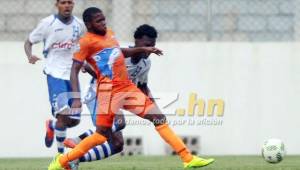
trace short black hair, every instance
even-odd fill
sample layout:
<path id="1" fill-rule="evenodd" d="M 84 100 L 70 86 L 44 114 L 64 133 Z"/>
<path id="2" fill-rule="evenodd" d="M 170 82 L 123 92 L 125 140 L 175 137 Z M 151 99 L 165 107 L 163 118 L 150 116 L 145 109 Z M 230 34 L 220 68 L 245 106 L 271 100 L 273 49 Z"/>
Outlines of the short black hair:
<path id="1" fill-rule="evenodd" d="M 134 34 L 134 38 L 137 39 L 144 37 L 142 36 L 147 36 L 151 38 L 157 38 L 157 31 L 154 27 L 147 24 L 142 24 L 144 25 L 139 26 L 136 30 Z"/>
<path id="2" fill-rule="evenodd" d="M 56 4 L 57 3 L 61 0 L 56 0 Z"/>
<path id="3" fill-rule="evenodd" d="M 86 9 L 83 13 L 82 17 L 84 22 L 87 23 L 91 22 L 92 20 L 93 15 L 97 13 L 102 13 L 102 10 L 96 7 L 90 7 Z"/>

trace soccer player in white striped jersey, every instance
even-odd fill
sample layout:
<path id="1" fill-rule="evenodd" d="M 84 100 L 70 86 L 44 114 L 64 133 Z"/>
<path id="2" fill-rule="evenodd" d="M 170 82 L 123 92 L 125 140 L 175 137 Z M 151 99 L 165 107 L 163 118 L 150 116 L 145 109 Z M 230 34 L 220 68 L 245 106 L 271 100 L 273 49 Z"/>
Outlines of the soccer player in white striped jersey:
<path id="1" fill-rule="evenodd" d="M 49 98 L 52 109 L 52 114 L 56 120 L 46 120 L 46 130 L 45 144 L 47 147 L 51 147 L 54 139 L 54 134 L 57 142 L 57 149 L 59 153 L 64 153 L 64 147 L 63 142 L 66 137 L 66 129 L 76 126 L 80 121 L 80 112 L 72 114 L 69 113 L 70 103 L 70 94 L 71 90 L 70 75 L 72 63 L 73 53 L 78 50 L 78 43 L 79 39 L 84 33 L 86 28 L 83 22 L 78 18 L 72 15 L 72 11 L 74 6 L 74 0 L 56 0 L 56 6 L 58 10 L 57 14 L 49 16 L 41 20 L 37 27 L 30 33 L 28 40 L 26 40 L 24 47 L 29 63 L 34 64 L 41 59 L 32 54 L 32 46 L 40 42 L 44 42 L 44 48 L 43 52 L 45 59 L 44 73 L 47 79 Z"/>
<path id="2" fill-rule="evenodd" d="M 104 144 L 97 146 L 90 151 L 81 158 L 80 158 L 79 162 L 87 162 L 99 160 L 106 158 L 117 153 L 119 153 L 123 150 L 123 146 L 124 142 L 121 130 L 125 128 L 125 122 L 124 115 L 119 113 L 115 115 L 114 123 L 112 128 L 113 132 L 112 142 L 105 142 Z M 132 82 L 136 84 L 140 90 L 148 96 L 152 98 L 151 93 L 148 87 L 148 75 L 151 65 L 151 61 L 149 57 L 150 54 L 141 53 L 133 56 L 126 56 L 126 65 L 128 73 Z M 138 27 L 134 33 L 135 43 L 134 47 L 154 47 L 156 43 L 157 33 L 156 29 L 149 25 L 145 24 Z M 96 100 L 96 83 L 92 80 L 85 98 L 85 102 L 91 114 L 92 120 L 95 125 L 95 120 L 96 112 L 95 114 Z M 64 143 L 66 147 L 72 148 L 87 136 L 91 135 L 95 131 L 89 130 L 79 136 L 74 138 L 70 138 L 66 139 Z M 85 66 L 86 70 L 93 76 L 93 71 L 89 66 Z M 128 48 L 123 48 L 122 51 L 128 50 Z"/>

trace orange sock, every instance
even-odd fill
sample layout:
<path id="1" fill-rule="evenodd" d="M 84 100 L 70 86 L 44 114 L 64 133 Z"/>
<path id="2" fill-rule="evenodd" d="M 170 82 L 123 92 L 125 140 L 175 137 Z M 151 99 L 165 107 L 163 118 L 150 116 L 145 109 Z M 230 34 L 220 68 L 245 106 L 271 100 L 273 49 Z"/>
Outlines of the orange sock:
<path id="1" fill-rule="evenodd" d="M 87 137 L 83 140 L 72 150 L 68 153 L 62 156 L 59 161 L 60 161 L 60 163 L 63 167 L 67 166 L 69 161 L 72 161 L 80 158 L 81 157 L 91 149 L 94 147 L 103 143 L 107 140 L 106 137 L 105 137 L 98 133 L 95 133 L 90 136 Z"/>
<path id="2" fill-rule="evenodd" d="M 183 162 L 190 162 L 193 158 L 193 157 L 189 150 L 188 150 L 186 146 L 183 142 L 170 128 L 167 124 L 163 124 L 156 127 L 156 129 L 162 138 L 172 147 L 181 158 Z"/>

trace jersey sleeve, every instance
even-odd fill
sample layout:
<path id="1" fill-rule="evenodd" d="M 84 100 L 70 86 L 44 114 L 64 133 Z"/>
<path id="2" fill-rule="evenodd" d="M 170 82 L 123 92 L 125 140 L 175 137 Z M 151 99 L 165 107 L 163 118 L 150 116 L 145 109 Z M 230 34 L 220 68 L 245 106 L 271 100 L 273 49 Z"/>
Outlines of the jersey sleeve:
<path id="1" fill-rule="evenodd" d="M 90 53 L 89 50 L 88 45 L 88 41 L 86 39 L 82 38 L 79 40 L 78 49 L 74 54 L 73 59 L 74 60 L 81 62 L 84 62 L 86 60 Z"/>
<path id="2" fill-rule="evenodd" d="M 86 27 L 82 20 L 79 20 L 80 28 L 80 35 L 79 36 L 81 37 L 87 32 Z"/>
<path id="3" fill-rule="evenodd" d="M 34 44 L 38 43 L 42 41 L 46 38 L 46 32 L 48 27 L 48 23 L 44 20 L 42 20 L 34 30 L 30 33 L 29 37 L 29 41 Z"/>
<path id="4" fill-rule="evenodd" d="M 77 17 L 75 15 L 74 18 L 77 23 L 78 23 L 79 29 L 79 37 L 82 37 L 86 32 L 86 27 L 83 21 Z"/>

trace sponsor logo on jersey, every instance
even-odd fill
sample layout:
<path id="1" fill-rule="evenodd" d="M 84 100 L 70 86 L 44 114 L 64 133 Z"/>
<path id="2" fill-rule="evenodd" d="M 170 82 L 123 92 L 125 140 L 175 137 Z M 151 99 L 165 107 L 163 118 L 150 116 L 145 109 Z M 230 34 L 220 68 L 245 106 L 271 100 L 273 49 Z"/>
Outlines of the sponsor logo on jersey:
<path id="1" fill-rule="evenodd" d="M 63 31 L 63 28 L 57 28 L 59 29 L 55 29 L 54 33 L 55 32 Z"/>
<path id="2" fill-rule="evenodd" d="M 57 42 L 52 44 L 51 48 L 54 49 L 71 49 L 74 45 L 75 47 L 75 41 L 68 41 L 66 42 Z"/>

